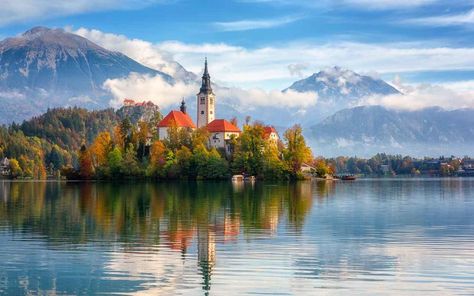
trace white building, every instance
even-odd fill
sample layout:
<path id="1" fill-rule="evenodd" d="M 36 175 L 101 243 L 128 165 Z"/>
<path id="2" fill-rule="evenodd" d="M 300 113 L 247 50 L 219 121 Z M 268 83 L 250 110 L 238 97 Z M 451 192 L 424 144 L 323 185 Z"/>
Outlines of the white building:
<path id="1" fill-rule="evenodd" d="M 212 90 L 210 76 L 208 72 L 207 59 L 206 57 L 205 63 L 205 67 L 204 72 L 202 78 L 202 83 L 200 91 L 197 95 L 197 127 L 199 128 L 207 126 L 211 122 L 215 119 L 215 95 Z"/>
<path id="2" fill-rule="evenodd" d="M 186 108 L 184 99 L 181 104 L 180 111 L 174 110 L 170 111 L 167 116 L 166 116 L 159 122 L 158 127 L 158 132 L 159 140 L 163 140 L 168 138 L 169 134 L 169 129 L 173 127 L 178 129 L 185 129 L 194 130 L 196 127 L 190 117 L 186 112 Z"/>
<path id="3" fill-rule="evenodd" d="M 227 154 L 234 152 L 230 150 L 233 148 L 229 145 L 229 141 L 234 137 L 235 138 L 239 137 L 241 132 L 240 129 L 233 124 L 223 119 L 216 119 L 208 124 L 206 128 L 210 134 L 209 139 L 209 145 L 210 147 L 218 149 L 218 148 L 225 149 Z"/>

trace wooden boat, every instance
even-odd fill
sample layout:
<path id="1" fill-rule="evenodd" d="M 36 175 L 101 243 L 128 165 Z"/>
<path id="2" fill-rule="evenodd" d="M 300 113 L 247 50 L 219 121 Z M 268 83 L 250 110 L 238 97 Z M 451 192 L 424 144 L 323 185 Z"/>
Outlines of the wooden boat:
<path id="1" fill-rule="evenodd" d="M 342 180 L 347 181 L 351 181 L 356 180 L 356 176 L 352 175 L 343 175 L 339 178 Z"/>

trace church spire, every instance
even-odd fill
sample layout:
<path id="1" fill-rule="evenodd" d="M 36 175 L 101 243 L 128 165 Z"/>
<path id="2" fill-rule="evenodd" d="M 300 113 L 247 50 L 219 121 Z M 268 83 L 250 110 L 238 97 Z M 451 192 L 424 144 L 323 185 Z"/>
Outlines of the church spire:
<path id="1" fill-rule="evenodd" d="M 185 102 L 184 97 L 183 97 L 180 108 L 180 111 L 185 114 L 186 114 L 186 106 Z"/>
<path id="2" fill-rule="evenodd" d="M 207 58 L 206 56 L 205 61 L 205 65 L 204 72 L 202 78 L 202 84 L 200 90 L 201 93 L 212 93 L 212 90 L 210 76 L 208 71 Z"/>

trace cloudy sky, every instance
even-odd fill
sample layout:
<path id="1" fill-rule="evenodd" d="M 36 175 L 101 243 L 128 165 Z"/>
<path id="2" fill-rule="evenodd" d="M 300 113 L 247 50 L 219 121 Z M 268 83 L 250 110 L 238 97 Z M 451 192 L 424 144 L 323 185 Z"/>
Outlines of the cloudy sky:
<path id="1" fill-rule="evenodd" d="M 231 0 L 225 1 L 203 0 L 78 0 L 73 2 L 56 0 L 3 0 L 0 12 L 0 38 L 16 35 L 36 25 L 64 28 L 89 38 L 107 48 L 121 51 L 149 66 L 164 67 L 167 61 L 176 60 L 189 70 L 200 73 L 204 56 L 209 56 L 212 77 L 221 84 L 234 87 L 257 88 L 270 92 L 288 87 L 292 82 L 327 67 L 336 65 L 356 71 L 408 84 L 426 85 L 420 89 L 432 89 L 427 84 L 467 92 L 470 98 L 474 86 L 474 0 L 468 0 L 296 0 Z"/>

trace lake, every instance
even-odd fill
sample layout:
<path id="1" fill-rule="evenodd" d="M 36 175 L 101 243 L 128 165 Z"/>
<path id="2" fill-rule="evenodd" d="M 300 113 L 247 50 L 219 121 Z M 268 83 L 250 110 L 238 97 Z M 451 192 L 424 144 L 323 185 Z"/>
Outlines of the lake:
<path id="1" fill-rule="evenodd" d="M 322 182 L 233 184 L 229 182 L 105 183 L 21 182 L 0 181 L 0 295 L 54 295 L 101 294 L 118 295 L 320 295 L 474 295 L 474 178 L 458 179 L 363 179 L 351 182 Z"/>

